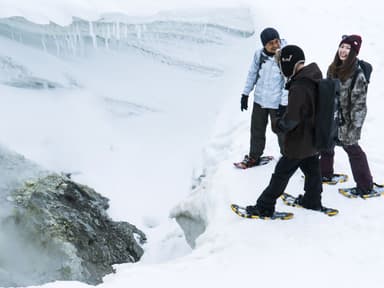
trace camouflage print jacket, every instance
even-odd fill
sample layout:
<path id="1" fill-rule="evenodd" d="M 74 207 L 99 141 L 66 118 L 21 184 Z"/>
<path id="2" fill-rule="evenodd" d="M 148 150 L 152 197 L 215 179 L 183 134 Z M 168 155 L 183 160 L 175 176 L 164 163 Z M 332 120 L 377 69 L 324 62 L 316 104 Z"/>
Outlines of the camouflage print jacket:
<path id="1" fill-rule="evenodd" d="M 339 128 L 338 135 L 340 142 L 344 145 L 352 145 L 357 143 L 361 136 L 361 131 L 367 112 L 366 97 L 367 99 L 367 90 L 368 84 L 364 75 L 361 70 L 357 76 L 355 84 L 351 91 L 349 93 L 352 77 L 341 83 L 340 92 L 340 104 L 342 112 L 342 115 L 344 122 Z M 349 94 L 351 95 L 349 98 Z"/>

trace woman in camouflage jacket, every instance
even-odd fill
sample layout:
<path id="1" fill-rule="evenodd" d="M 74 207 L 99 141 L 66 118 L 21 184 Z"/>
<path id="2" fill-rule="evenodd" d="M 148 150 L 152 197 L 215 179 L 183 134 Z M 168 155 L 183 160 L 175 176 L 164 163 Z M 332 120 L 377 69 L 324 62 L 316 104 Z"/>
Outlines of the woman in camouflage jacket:
<path id="1" fill-rule="evenodd" d="M 361 130 L 366 116 L 367 110 L 366 100 L 368 83 L 362 71 L 358 66 L 358 60 L 357 56 L 361 46 L 361 37 L 357 35 L 351 35 L 349 36 L 343 36 L 333 61 L 328 69 L 327 76 L 331 78 L 336 78 L 340 80 L 340 96 L 341 122 L 338 131 L 338 137 L 339 143 L 348 155 L 354 180 L 356 185 L 352 192 L 357 195 L 361 195 L 373 193 L 374 184 L 368 163 L 366 155 L 358 143 L 361 135 Z M 341 174 L 334 174 L 333 167 L 334 150 L 322 152 L 320 162 L 323 182 L 332 182 Z M 356 81 L 352 80 L 356 76 Z"/>

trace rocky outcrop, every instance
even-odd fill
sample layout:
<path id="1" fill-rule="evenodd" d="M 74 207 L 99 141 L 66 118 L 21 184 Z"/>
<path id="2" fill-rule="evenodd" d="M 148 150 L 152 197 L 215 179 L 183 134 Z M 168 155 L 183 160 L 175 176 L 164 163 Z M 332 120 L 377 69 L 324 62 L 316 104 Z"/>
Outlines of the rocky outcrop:
<path id="1" fill-rule="evenodd" d="M 109 273 L 114 272 L 112 265 L 139 261 L 144 252 L 140 245 L 146 240 L 144 233 L 134 226 L 126 222 L 115 222 L 107 215 L 108 199 L 87 186 L 79 184 L 71 180 L 68 176 L 42 172 L 42 176 L 23 182 L 17 189 L 13 189 L 5 198 L 6 205 L 0 213 L 1 226 L 0 247 L 5 253 L 0 254 L 0 287 L 37 285 L 56 280 L 76 280 L 92 284 L 102 283 L 102 277 Z M 0 192 L 4 193 L 4 186 Z"/>

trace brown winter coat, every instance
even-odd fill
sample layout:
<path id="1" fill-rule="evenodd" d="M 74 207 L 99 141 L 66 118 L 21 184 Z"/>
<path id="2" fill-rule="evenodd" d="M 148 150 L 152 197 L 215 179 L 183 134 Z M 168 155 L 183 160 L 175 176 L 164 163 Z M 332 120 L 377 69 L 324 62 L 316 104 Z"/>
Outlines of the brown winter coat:
<path id="1" fill-rule="evenodd" d="M 275 131 L 286 132 L 284 146 L 284 155 L 289 158 L 298 159 L 303 159 L 317 154 L 318 152 L 314 145 L 315 110 L 317 91 L 317 86 L 315 83 L 322 79 L 322 74 L 317 64 L 316 63 L 312 63 L 306 66 L 305 66 L 288 82 L 287 86 L 289 90 L 287 110 L 282 119 L 279 119 L 275 125 Z"/>

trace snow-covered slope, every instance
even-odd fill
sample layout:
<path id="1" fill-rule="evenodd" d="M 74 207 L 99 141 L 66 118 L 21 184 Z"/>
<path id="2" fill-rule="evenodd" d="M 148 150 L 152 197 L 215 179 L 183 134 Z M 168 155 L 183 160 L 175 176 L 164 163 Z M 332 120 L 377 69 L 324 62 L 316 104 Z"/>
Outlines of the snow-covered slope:
<path id="1" fill-rule="evenodd" d="M 141 21 L 135 18 L 131 38 L 116 39 L 117 23 L 131 23 L 121 15 L 107 15 L 104 19 L 83 17 L 88 5 L 80 7 L 78 16 L 100 26 L 96 50 L 92 36 L 88 39 L 89 47 L 84 53 L 57 54 L 55 49 L 44 51 L 41 41 L 22 44 L 1 32 L 0 56 L 15 75 L 22 74 L 60 84 L 56 89 L 21 89 L 9 84 L 6 73 L 0 74 L 0 128 L 2 132 L 2 143 L 51 169 L 72 171 L 77 181 L 83 181 L 111 199 L 111 216 L 137 224 L 150 237 L 142 263 L 116 266 L 117 273 L 106 277 L 101 287 L 152 286 L 182 287 L 211 286 L 229 287 L 241 285 L 280 287 L 368 286 L 381 288 L 380 270 L 384 263 L 384 254 L 380 246 L 384 237 L 384 232 L 380 221 L 383 217 L 383 198 L 352 201 L 337 194 L 337 187 L 324 187 L 324 204 L 340 209 L 340 215 L 331 218 L 308 211 L 285 207 L 279 202 L 277 209 L 295 212 L 294 220 L 281 222 L 243 220 L 229 210 L 229 203 L 252 204 L 266 185 L 273 170 L 273 164 L 245 171 L 234 170 L 232 164 L 248 152 L 250 111 L 241 114 L 239 107 L 240 94 L 254 49 L 260 46 L 258 32 L 266 26 L 276 27 L 287 41 L 303 47 L 309 62 L 316 61 L 324 72 L 334 56 L 341 35 L 355 33 L 363 35 L 363 45 L 359 56 L 373 63 L 374 71 L 369 89 L 368 112 L 361 143 L 366 151 L 375 181 L 383 183 L 384 166 L 380 130 L 382 121 L 381 104 L 384 90 L 380 84 L 383 73 L 382 41 L 379 36 L 384 27 L 376 1 L 324 2 L 317 4 L 302 0 L 290 1 L 276 0 L 273 4 L 250 1 L 252 20 L 242 22 L 238 19 L 249 19 L 249 15 L 234 9 L 229 13 L 188 17 L 185 12 L 172 12 L 166 22 Z M 191 251 L 175 222 L 166 218 L 172 209 L 187 211 L 206 220 L 205 232 L 196 240 L 196 248 Z M 338 148 L 336 158 L 336 170 L 352 175 L 345 153 Z M 303 183 L 298 172 L 291 180 L 288 189 L 292 194 L 301 193 Z M 278 156 L 275 136 L 269 131 L 266 153 Z M 89 287 L 77 282 L 56 282 L 43 287 Z M 143 37 L 141 27 L 166 33 L 150 33 Z M 119 16 L 119 20 L 109 24 L 110 18 Z M 110 35 L 111 42 L 105 42 L 105 35 Z M 343 186 L 355 185 L 352 180 Z M 55 9 L 53 15 L 61 15 Z M 0 27 L 5 27 L 3 18 Z"/>
<path id="2" fill-rule="evenodd" d="M 227 26 L 205 11 L 204 17 L 188 17 L 148 22 L 146 17 L 139 26 L 144 28 L 140 35 L 133 34 L 123 39 L 116 39 L 116 33 L 111 36 L 116 42 L 120 41 L 121 46 L 94 46 L 90 40 L 84 54 L 72 53 L 63 46 L 59 50 L 69 53 L 60 53 L 45 48 L 41 41 L 48 32 L 54 40 L 52 26 L 35 24 L 30 27 L 21 19 L 0 19 L 1 25 L 21 36 L 16 38 L 4 32 L 0 38 L 1 71 L 0 76 L 0 99 L 2 143 L 50 170 L 70 172 L 75 180 L 91 186 L 111 200 L 110 216 L 115 219 L 128 220 L 144 230 L 150 238 L 145 256 L 147 263 L 157 263 L 191 252 L 178 225 L 167 217 L 171 208 L 188 195 L 193 180 L 200 172 L 194 172 L 194 167 L 200 167 L 202 150 L 209 138 L 218 113 L 228 97 L 237 94 L 237 84 L 222 85 L 231 82 L 237 73 L 246 73 L 242 68 L 251 52 L 253 25 L 248 9 L 230 10 L 220 12 L 227 21 Z M 248 45 L 249 54 L 239 60 L 228 56 L 239 52 L 243 42 Z M 112 24 L 99 22 L 101 32 Z M 71 28 L 66 27 L 63 32 L 73 36 Z M 87 33 L 80 37 L 87 39 Z M 128 46 L 135 41 L 136 46 Z"/>

